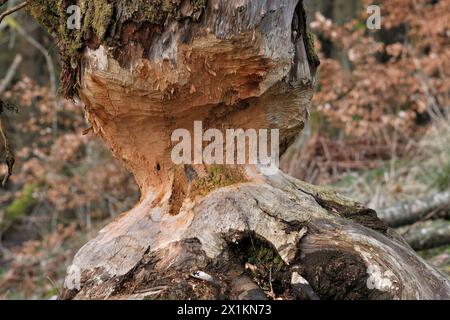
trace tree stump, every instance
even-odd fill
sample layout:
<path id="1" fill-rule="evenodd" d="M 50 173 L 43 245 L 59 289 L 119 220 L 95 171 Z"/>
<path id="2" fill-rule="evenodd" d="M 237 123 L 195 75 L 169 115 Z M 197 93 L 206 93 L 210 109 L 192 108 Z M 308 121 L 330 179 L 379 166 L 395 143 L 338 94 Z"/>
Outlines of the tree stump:
<path id="1" fill-rule="evenodd" d="M 435 299 L 450 298 L 450 282 L 447 277 L 427 264 L 396 234 L 377 218 L 376 213 L 325 188 L 313 186 L 294 179 L 280 172 L 268 176 L 261 166 L 252 164 L 224 165 L 198 163 L 175 165 L 170 154 L 174 147 L 172 132 L 183 127 L 193 134 L 195 121 L 201 121 L 204 129 L 279 129 L 280 154 L 285 151 L 305 125 L 312 96 L 318 60 L 307 28 L 303 0 L 218 0 L 134 1 L 78 0 L 82 17 L 79 30 L 66 30 L 66 1 L 38 0 L 29 5 L 29 10 L 57 39 L 63 64 L 62 81 L 66 95 L 78 97 L 84 102 L 90 131 L 102 137 L 112 151 L 134 175 L 141 191 L 141 200 L 137 206 L 108 225 L 77 253 L 67 275 L 62 299 L 193 299 L 197 298 L 220 299 Z"/>

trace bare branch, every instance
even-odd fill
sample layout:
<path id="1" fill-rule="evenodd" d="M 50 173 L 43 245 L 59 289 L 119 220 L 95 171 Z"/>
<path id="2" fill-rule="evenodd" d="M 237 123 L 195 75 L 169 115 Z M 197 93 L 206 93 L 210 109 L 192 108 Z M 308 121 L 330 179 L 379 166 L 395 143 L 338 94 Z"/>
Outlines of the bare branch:
<path id="1" fill-rule="evenodd" d="M 18 54 L 17 54 L 9 68 L 4 79 L 1 81 L 0 86 L 0 95 L 7 89 L 13 78 L 19 66 L 23 59 L 22 55 Z"/>
<path id="2" fill-rule="evenodd" d="M 53 139 L 56 139 L 58 127 L 57 126 L 57 121 L 58 111 L 60 107 L 60 102 L 57 96 L 57 90 L 56 73 L 54 64 L 52 59 L 48 51 L 36 40 L 27 33 L 20 25 L 17 24 L 13 26 L 17 32 L 29 43 L 39 51 L 41 52 L 44 57 L 46 61 L 47 66 L 50 80 L 50 88 L 52 96 L 54 100 L 54 116 L 52 122 Z"/>
<path id="3" fill-rule="evenodd" d="M 19 25 L 14 25 L 15 30 L 31 45 L 36 48 L 40 52 L 41 52 L 45 59 L 48 69 L 50 80 L 50 90 L 54 98 L 57 94 L 57 89 L 56 78 L 55 73 L 56 73 L 54 64 L 48 50 L 35 39 L 28 34 L 26 30 L 25 30 Z"/>
<path id="4" fill-rule="evenodd" d="M 0 15 L 0 24 L 4 18 L 13 13 L 20 10 L 28 5 L 28 1 L 26 1 L 12 8 L 7 10 L 1 14 Z"/>

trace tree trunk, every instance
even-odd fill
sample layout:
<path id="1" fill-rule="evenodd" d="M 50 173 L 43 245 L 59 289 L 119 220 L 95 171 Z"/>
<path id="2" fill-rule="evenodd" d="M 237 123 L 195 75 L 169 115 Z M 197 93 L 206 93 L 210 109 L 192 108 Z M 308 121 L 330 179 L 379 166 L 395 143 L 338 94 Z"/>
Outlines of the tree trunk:
<path id="1" fill-rule="evenodd" d="M 185 128 L 194 134 L 194 121 L 202 121 L 203 129 L 216 128 L 223 131 L 229 128 L 280 130 L 280 152 L 285 151 L 306 123 L 318 60 L 308 33 L 302 1 L 288 0 L 130 1 L 78 1 L 83 17 L 80 30 L 63 31 L 66 21 L 64 1 L 39 0 L 30 5 L 30 12 L 57 37 L 64 66 L 61 79 L 67 96 L 79 96 L 84 103 L 92 132 L 101 136 L 118 158 L 122 160 L 134 175 L 141 189 L 141 203 L 107 226 L 78 252 L 68 273 L 62 298 L 88 299 L 97 298 L 211 298 L 253 299 L 272 298 L 361 298 L 419 299 L 450 298 L 450 283 L 448 278 L 428 265 L 398 236 L 378 219 L 375 212 L 324 189 L 300 182 L 279 172 L 269 176 L 260 165 L 236 165 L 174 164 L 170 155 L 174 145 L 170 137 L 177 128 Z"/>

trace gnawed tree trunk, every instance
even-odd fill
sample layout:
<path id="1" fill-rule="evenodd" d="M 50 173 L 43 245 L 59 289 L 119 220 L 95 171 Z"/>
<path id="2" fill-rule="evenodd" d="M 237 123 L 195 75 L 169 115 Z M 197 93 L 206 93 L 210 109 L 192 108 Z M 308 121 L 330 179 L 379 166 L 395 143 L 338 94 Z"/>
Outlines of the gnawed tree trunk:
<path id="1" fill-rule="evenodd" d="M 285 150 L 305 125 L 318 60 L 306 28 L 302 1 L 292 0 L 126 1 L 77 1 L 84 13 L 80 31 L 65 31 L 65 6 L 71 1 L 39 0 L 30 5 L 30 12 L 58 38 L 64 67 L 62 77 L 66 95 L 78 95 L 86 105 L 86 114 L 94 132 L 102 137 L 117 157 L 121 159 L 133 173 L 141 189 L 141 201 L 134 209 L 120 216 L 78 252 L 66 278 L 66 289 L 60 298 L 88 299 L 93 298 L 208 298 L 259 299 L 267 297 L 302 298 L 394 298 L 450 298 L 450 283 L 448 278 L 425 263 L 405 242 L 378 219 L 375 212 L 324 189 L 303 183 L 280 173 L 266 177 L 255 165 L 220 166 L 216 165 L 173 165 L 170 155 L 172 149 L 171 134 L 177 128 L 193 129 L 194 120 L 202 121 L 205 128 L 280 129 L 280 149 Z M 80 287 L 73 289 L 81 280 Z"/>

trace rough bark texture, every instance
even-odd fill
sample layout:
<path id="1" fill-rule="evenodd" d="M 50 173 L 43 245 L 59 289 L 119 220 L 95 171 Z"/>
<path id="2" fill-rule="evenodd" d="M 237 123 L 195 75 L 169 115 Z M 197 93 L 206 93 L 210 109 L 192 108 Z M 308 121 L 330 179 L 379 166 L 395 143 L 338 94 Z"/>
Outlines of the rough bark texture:
<path id="1" fill-rule="evenodd" d="M 409 227 L 402 228 L 398 231 L 403 234 L 404 234 L 405 240 L 410 244 L 413 249 L 418 250 L 422 250 L 440 247 L 441 246 L 450 245 L 450 223 L 446 220 L 437 219 L 439 220 L 432 220 L 423 222 L 419 222 Z"/>
<path id="2" fill-rule="evenodd" d="M 90 299 L 95 298 L 207 298 L 260 299 L 264 297 L 342 299 L 390 298 L 395 299 L 428 298 L 450 298 L 450 281 L 420 259 L 405 242 L 378 219 L 375 212 L 324 189 L 305 184 L 281 173 L 265 177 L 256 166 L 236 166 L 174 165 L 170 158 L 172 130 L 179 128 L 192 129 L 194 120 L 202 120 L 205 128 L 280 129 L 281 152 L 287 148 L 306 123 L 318 59 L 307 31 L 302 1 L 290 0 L 129 1 L 79 1 L 85 14 L 80 32 L 67 32 L 61 29 L 61 16 L 68 1 L 39 0 L 33 3 L 30 11 L 58 37 L 65 66 L 63 78 L 67 95 L 78 95 L 86 105 L 86 114 L 94 132 L 102 137 L 117 157 L 121 159 L 134 174 L 142 192 L 141 201 L 135 208 L 116 219 L 78 252 L 66 280 L 66 287 L 76 283 L 81 274 L 81 289 L 64 291 L 62 298 Z"/>
<path id="3" fill-rule="evenodd" d="M 254 175 L 255 181 L 232 186 L 215 191 L 195 203 L 186 203 L 178 215 L 168 215 L 168 200 L 155 206 L 155 197 L 148 198 L 139 206 L 104 229 L 97 238 L 83 247 L 74 259 L 74 264 L 82 270 L 82 290 L 67 292 L 65 297 L 84 299 L 97 298 L 123 298 L 140 291 L 140 298 L 151 297 L 154 287 L 164 286 L 164 290 L 158 293 L 158 298 L 237 298 L 241 294 L 248 291 L 245 286 L 234 288 L 235 284 L 232 280 L 239 276 L 244 276 L 242 268 L 246 260 L 238 259 L 237 247 L 244 246 L 247 237 L 261 241 L 278 253 L 282 260 L 277 295 L 293 299 L 292 286 L 290 280 L 293 272 L 299 272 L 309 283 L 317 295 L 323 299 L 370 299 L 375 298 L 410 299 L 434 299 L 449 298 L 450 284 L 445 276 L 428 265 L 413 252 L 411 248 L 388 229 L 384 234 L 374 229 L 373 218 L 363 213 L 363 209 L 353 202 L 281 174 L 269 177 L 263 177 L 256 173 L 248 172 L 249 177 Z M 218 279 L 218 283 L 189 279 L 190 275 L 200 270 Z M 341 217 L 341 211 L 332 211 L 332 206 L 350 212 L 362 212 L 352 218 Z M 73 283 L 72 275 L 68 274 L 67 282 Z M 325 208 L 318 203 L 328 203 Z M 374 286 L 367 285 L 372 281 Z"/>
<path id="4" fill-rule="evenodd" d="M 398 227 L 408 225 L 416 222 L 424 218 L 429 214 L 444 212 L 449 210 L 450 204 L 450 191 L 438 193 L 424 199 L 416 199 L 415 201 L 404 203 L 388 208 L 378 210 L 378 216 L 390 226 L 393 227 Z"/>

